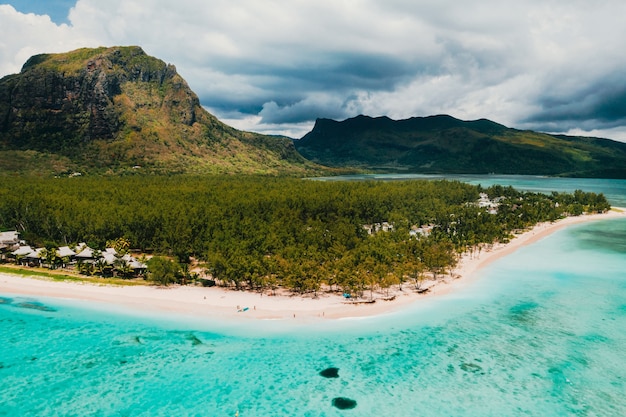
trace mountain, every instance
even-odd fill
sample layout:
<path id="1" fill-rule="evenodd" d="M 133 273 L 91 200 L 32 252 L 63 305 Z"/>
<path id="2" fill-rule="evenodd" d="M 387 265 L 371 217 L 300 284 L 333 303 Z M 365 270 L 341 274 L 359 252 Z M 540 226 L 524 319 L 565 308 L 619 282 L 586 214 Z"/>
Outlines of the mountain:
<path id="1" fill-rule="evenodd" d="M 314 172 L 321 168 L 300 157 L 290 139 L 239 131 L 222 123 L 200 106 L 199 99 L 172 65 L 147 55 L 141 48 L 132 46 L 75 50 L 69 53 L 36 55 L 30 58 L 19 73 L 0 78 L 0 172 L 11 174 L 23 173 L 45 175 L 78 172 L 123 174 L 129 172 L 170 173 L 262 173 L 269 174 Z"/>
<path id="2" fill-rule="evenodd" d="M 294 141 L 296 148 L 304 157 L 321 164 L 337 167 L 357 167 L 370 170 L 402 171 L 418 173 L 517 174 L 548 175 L 578 177 L 626 178 L 626 144 L 606 139 L 564 136 L 512 129 L 489 120 L 464 121 L 445 115 L 418 117 L 403 120 L 393 120 L 387 117 L 360 116 L 342 121 L 318 118 L 312 131 L 299 140 Z"/>

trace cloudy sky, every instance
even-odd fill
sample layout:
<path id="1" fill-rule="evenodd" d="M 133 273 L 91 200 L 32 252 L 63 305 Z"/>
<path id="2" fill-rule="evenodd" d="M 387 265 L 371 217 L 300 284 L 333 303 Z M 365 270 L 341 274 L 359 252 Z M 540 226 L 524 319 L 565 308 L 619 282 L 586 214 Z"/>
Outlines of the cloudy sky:
<path id="1" fill-rule="evenodd" d="M 487 118 L 515 128 L 606 137 L 626 141 L 626 3 L 622 0 L 478 0 L 463 2 L 452 0 L 16 0 L 0 0 L 0 76 L 16 73 L 33 53 L 64 52 L 81 47 L 141 45 L 147 53 L 174 65 L 198 95 L 204 107 L 230 125 L 247 130 L 300 137 L 310 130 L 318 116 L 340 120 L 360 114 L 375 116 L 386 115 L 396 119 L 445 113 L 466 120 Z"/>

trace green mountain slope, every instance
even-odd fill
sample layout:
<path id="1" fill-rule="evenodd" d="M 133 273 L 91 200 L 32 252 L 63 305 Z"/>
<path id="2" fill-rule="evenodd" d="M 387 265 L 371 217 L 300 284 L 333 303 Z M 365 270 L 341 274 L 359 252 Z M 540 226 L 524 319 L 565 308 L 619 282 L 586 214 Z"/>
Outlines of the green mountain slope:
<path id="1" fill-rule="evenodd" d="M 62 54 L 46 54 L 34 56 L 27 61 L 20 73 L 2 78 L 0 82 L 0 172 L 15 174 L 23 173 L 47 175 L 71 172 L 104 173 L 146 172 L 165 173 L 263 173 L 268 174 L 316 172 L 320 168 L 300 156 L 289 139 L 239 131 L 222 123 L 200 106 L 199 100 L 173 66 L 147 55 L 138 47 L 82 49 Z"/>
<path id="2" fill-rule="evenodd" d="M 338 167 L 350 166 L 373 170 L 404 171 L 419 173 L 476 173 L 523 174 L 587 177 L 626 178 L 626 144 L 605 139 L 562 136 L 512 129 L 488 120 L 463 121 L 445 115 L 395 121 L 386 117 L 375 118 L 360 116 L 340 122 L 327 119 L 318 119 L 312 131 L 299 140 L 294 141 L 296 148 L 303 156 L 321 164 Z"/>

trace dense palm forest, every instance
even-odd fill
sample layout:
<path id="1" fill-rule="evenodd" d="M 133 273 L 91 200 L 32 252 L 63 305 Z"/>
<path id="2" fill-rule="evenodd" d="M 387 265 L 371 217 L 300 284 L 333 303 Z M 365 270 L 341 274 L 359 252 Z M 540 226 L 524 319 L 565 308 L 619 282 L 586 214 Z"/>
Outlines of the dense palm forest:
<path id="1" fill-rule="evenodd" d="M 571 194 L 555 193 L 548 195 L 517 191 L 509 187 L 494 186 L 486 189 L 454 181 L 329 182 L 284 178 L 252 177 L 147 177 L 143 176 L 5 180 L 0 186 L 0 230 L 17 230 L 30 244 L 56 246 L 84 242 L 93 247 L 103 247 L 107 241 L 123 238 L 141 252 L 165 256 L 184 270 L 192 257 L 201 261 L 218 283 L 251 289 L 287 288 L 297 292 L 315 292 L 324 287 L 360 294 L 366 289 L 383 288 L 408 282 L 418 285 L 425 272 L 437 276 L 456 264 L 458 254 L 510 239 L 513 231 L 569 215 L 608 210 L 609 205 L 604 196 L 580 191 Z M 163 271 L 162 258 L 151 264 Z M 176 279 L 185 275 L 173 271 L 168 277 Z"/>

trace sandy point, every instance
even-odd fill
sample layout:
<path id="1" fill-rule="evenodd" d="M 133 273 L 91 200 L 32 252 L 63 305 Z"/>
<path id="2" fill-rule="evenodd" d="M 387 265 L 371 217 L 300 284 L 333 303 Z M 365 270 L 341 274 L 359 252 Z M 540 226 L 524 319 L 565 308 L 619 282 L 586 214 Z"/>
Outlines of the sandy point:
<path id="1" fill-rule="evenodd" d="M 213 287 L 207 288 L 192 286 L 174 286 L 168 287 L 95 285 L 83 282 L 60 282 L 0 273 L 0 294 L 12 294 L 33 297 L 40 296 L 105 303 L 143 311 L 170 312 L 211 320 L 226 318 L 246 320 L 256 319 L 293 320 L 304 322 L 356 317 L 374 316 L 396 311 L 425 297 L 436 297 L 453 291 L 464 285 L 469 285 L 480 270 L 494 261 L 512 253 L 521 247 L 531 244 L 567 226 L 593 221 L 626 217 L 626 208 L 614 208 L 607 213 L 570 217 L 550 223 L 541 223 L 529 230 L 516 236 L 508 244 L 497 244 L 478 253 L 462 255 L 456 268 L 448 275 L 436 282 L 425 282 L 430 290 L 425 294 L 418 294 L 409 283 L 405 284 L 401 290 L 397 288 L 389 293 L 374 293 L 375 303 L 355 303 L 346 301 L 339 293 L 319 293 L 317 297 L 293 295 L 283 292 L 272 295 L 265 293 L 241 291 Z M 385 301 L 386 297 L 394 300 Z"/>

